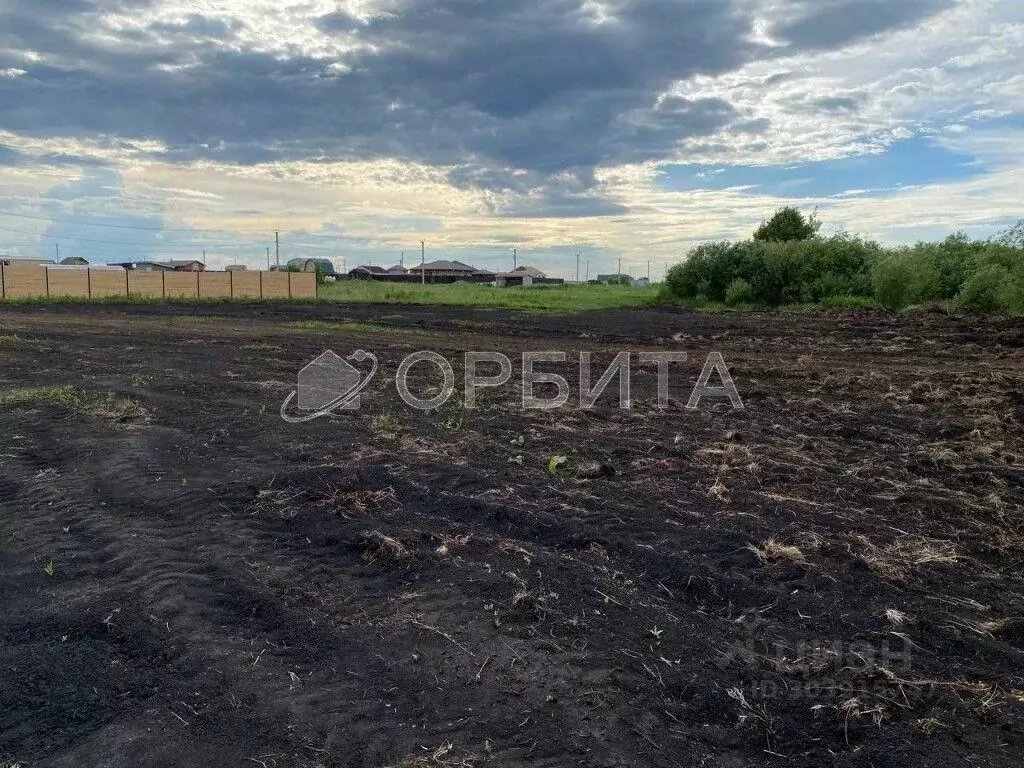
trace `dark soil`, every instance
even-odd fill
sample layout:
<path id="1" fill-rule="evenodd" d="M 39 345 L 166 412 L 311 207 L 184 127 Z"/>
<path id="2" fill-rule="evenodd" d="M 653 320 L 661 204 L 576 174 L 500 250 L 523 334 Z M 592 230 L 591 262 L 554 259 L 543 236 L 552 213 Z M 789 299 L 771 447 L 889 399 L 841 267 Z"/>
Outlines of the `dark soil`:
<path id="1" fill-rule="evenodd" d="M 86 398 L 132 398 L 141 408 L 107 410 L 37 402 L 0 404 L 0 766 L 567 766 L 1020 766 L 1024 757 L 1024 324 L 921 313 L 698 314 L 680 311 L 604 311 L 570 316 L 398 306 L 49 306 L 0 309 L 0 398 L 16 388 L 72 385 Z M 633 409 L 620 410 L 611 391 L 591 410 L 521 411 L 517 381 L 521 350 L 565 350 L 571 362 L 541 365 L 576 383 L 581 348 L 606 365 L 617 351 L 687 351 L 690 361 L 674 366 L 668 408 L 657 407 L 654 364 L 633 365 Z M 478 409 L 463 411 L 459 394 L 437 412 L 412 411 L 400 401 L 392 379 L 400 358 L 418 348 L 436 350 L 452 361 L 461 390 L 461 350 L 499 350 L 514 358 L 513 384 L 481 392 Z M 382 364 L 358 411 L 290 425 L 277 413 L 300 368 L 324 350 L 374 350 Z M 747 409 L 705 399 L 695 412 L 683 407 L 710 352 L 722 353 Z M 304 331 L 288 323 L 310 319 L 381 326 Z M 416 366 L 413 390 L 435 383 L 436 371 Z M 549 473 L 553 455 L 568 460 Z"/>

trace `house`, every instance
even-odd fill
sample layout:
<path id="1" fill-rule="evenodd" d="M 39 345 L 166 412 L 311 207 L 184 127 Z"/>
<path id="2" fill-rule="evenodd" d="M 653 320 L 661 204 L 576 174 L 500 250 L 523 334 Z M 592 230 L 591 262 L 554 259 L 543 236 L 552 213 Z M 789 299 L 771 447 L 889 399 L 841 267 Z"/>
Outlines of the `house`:
<path id="1" fill-rule="evenodd" d="M 235 272 L 246 271 L 247 269 L 246 265 L 240 264 L 233 264 L 225 267 L 225 271 L 230 272 Z"/>
<path id="2" fill-rule="evenodd" d="M 328 275 L 332 275 L 336 274 L 334 268 L 333 263 L 327 259 L 299 258 L 294 258 L 287 262 L 287 271 L 312 272 Z"/>
<path id="3" fill-rule="evenodd" d="M 86 266 L 90 263 L 82 257 L 66 257 L 59 262 L 60 265 L 67 266 Z"/>
<path id="4" fill-rule="evenodd" d="M 471 280 L 478 270 L 473 267 L 458 261 L 450 260 L 439 260 L 412 267 L 408 270 L 408 274 L 417 278 L 424 277 L 428 280 L 440 278 Z"/>
<path id="5" fill-rule="evenodd" d="M 378 279 L 390 277 L 390 271 L 378 266 L 358 266 L 348 272 L 349 277 L 355 279 Z"/>
<path id="6" fill-rule="evenodd" d="M 615 285 L 632 285 L 633 282 L 631 276 L 624 274 L 599 274 L 597 277 L 597 282 L 602 284 Z"/>
<path id="7" fill-rule="evenodd" d="M 531 266 L 524 265 L 517 267 L 509 272 L 498 273 L 495 277 L 495 282 L 498 287 L 516 286 L 529 286 L 533 284 L 535 280 L 542 280 L 546 278 L 546 274 L 536 268 Z"/>
<path id="8" fill-rule="evenodd" d="M 407 274 L 407 270 L 405 269 L 403 265 L 394 265 L 385 271 L 390 275 L 403 276 Z"/>
<path id="9" fill-rule="evenodd" d="M 152 271 L 175 271 L 198 272 L 205 271 L 206 266 L 203 262 L 196 260 L 170 260 L 166 261 L 145 261 L 133 262 L 111 263 L 107 266 L 122 267 L 127 270 Z"/>

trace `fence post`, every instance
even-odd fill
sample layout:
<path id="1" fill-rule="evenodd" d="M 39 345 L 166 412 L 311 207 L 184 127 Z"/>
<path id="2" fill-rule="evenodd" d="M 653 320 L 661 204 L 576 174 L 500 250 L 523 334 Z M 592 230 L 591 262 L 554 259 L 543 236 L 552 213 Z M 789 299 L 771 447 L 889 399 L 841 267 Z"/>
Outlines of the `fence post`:
<path id="1" fill-rule="evenodd" d="M 167 273 L 161 269 L 160 271 L 162 288 L 161 286 L 162 295 L 161 298 L 166 300 L 166 282 L 165 278 Z"/>

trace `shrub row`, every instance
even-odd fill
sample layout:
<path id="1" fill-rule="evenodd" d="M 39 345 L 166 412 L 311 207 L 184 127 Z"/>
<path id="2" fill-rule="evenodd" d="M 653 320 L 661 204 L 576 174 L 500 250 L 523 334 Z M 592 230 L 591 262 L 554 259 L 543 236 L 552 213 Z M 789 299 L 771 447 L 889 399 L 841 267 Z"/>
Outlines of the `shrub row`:
<path id="1" fill-rule="evenodd" d="M 785 242 L 742 241 L 706 243 L 692 250 L 685 262 L 670 268 L 663 290 L 665 299 L 705 303 L 724 303 L 731 306 L 774 306 L 797 303 L 811 303 L 834 308 L 880 306 L 895 311 L 911 305 L 951 299 L 958 310 L 1024 315 L 1024 224 L 1020 224 L 995 239 L 978 242 L 959 232 L 938 243 L 920 243 L 912 247 L 884 248 L 877 243 L 849 235 Z"/>

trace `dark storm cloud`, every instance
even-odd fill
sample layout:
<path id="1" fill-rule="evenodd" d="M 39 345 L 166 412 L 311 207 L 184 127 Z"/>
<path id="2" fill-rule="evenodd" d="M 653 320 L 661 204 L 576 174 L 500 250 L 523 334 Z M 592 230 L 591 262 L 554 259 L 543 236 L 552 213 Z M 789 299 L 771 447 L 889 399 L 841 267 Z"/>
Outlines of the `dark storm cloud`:
<path id="1" fill-rule="evenodd" d="M 104 8 L 149 5 L 151 0 L 6 0 L 0 15 L 0 67 L 17 66 L 29 71 L 24 77 L 0 79 L 0 128 L 25 134 L 156 139 L 168 145 L 172 162 L 211 159 L 242 164 L 288 159 L 399 157 L 437 165 L 457 165 L 452 183 L 524 193 L 546 185 L 552 206 L 568 212 L 615 209 L 587 196 L 594 167 L 669 158 L 683 139 L 726 131 L 754 133 L 768 129 L 767 122 L 745 121 L 725 100 L 707 98 L 658 100 L 658 95 L 679 78 L 730 71 L 749 61 L 777 53 L 750 41 L 751 21 L 726 0 L 622 0 L 608 4 L 611 19 L 599 25 L 582 10 L 579 0 L 411 0 L 395 13 L 365 22 L 338 11 L 315 21 L 319 30 L 361 43 L 340 64 L 315 58 L 219 48 L 215 41 L 237 31 L 225 22 L 195 15 L 178 24 L 155 24 L 126 47 L 97 44 L 83 34 L 95 30 Z M 917 19 L 945 4 L 936 0 L 904 0 L 899 3 L 818 0 L 796 4 L 793 17 L 775 30 L 798 48 L 827 47 Z M 26 63 L 16 51 L 33 50 L 48 54 L 43 64 Z M 151 36 L 174 36 L 175 45 L 156 45 Z M 567 173 L 576 179 L 574 189 L 553 180 Z M 526 170 L 525 178 L 501 169 Z"/>
<path id="2" fill-rule="evenodd" d="M 796 47 L 810 50 L 835 48 L 872 35 L 911 25 L 954 5 L 955 0 L 806 0 L 797 4 L 795 17 L 775 27 L 772 34 Z"/>

